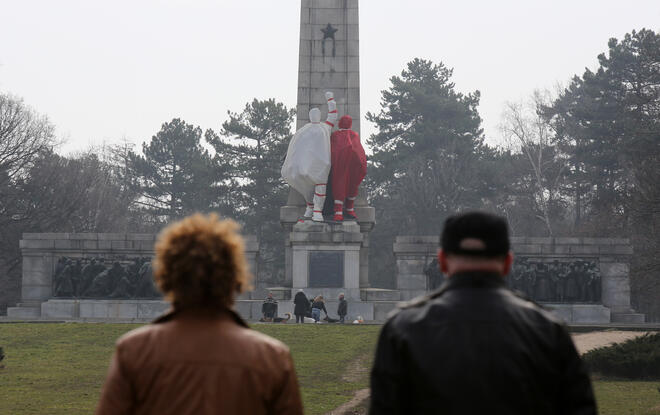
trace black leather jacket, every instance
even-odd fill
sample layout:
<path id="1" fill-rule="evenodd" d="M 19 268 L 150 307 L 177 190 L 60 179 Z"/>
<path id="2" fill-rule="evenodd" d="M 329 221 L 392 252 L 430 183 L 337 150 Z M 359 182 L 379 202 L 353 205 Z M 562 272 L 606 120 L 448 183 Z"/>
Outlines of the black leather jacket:
<path id="1" fill-rule="evenodd" d="M 460 414 L 591 415 L 597 412 L 589 376 L 564 325 L 555 317 L 531 302 L 517 296 L 506 288 L 503 278 L 495 274 L 473 272 L 454 275 L 435 293 L 406 305 L 387 322 L 381 332 L 371 377 L 372 397 L 370 414 Z"/>

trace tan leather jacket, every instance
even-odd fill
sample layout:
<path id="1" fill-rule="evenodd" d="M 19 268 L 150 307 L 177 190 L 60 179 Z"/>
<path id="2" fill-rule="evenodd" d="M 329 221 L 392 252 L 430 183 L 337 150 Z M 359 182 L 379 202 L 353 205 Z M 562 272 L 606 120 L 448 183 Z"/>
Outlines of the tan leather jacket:
<path id="1" fill-rule="evenodd" d="M 288 348 L 280 342 L 250 329 L 237 315 L 229 311 L 214 314 L 199 311 L 167 314 L 150 325 L 131 331 L 119 339 L 96 412 L 97 415 L 142 414 L 243 414 L 247 415 L 270 414 L 302 414 L 303 410 L 293 363 Z"/>

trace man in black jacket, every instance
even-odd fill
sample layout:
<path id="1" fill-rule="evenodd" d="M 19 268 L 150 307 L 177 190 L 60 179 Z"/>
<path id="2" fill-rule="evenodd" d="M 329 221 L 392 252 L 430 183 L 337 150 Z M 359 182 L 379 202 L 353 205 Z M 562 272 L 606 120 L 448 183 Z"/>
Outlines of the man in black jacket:
<path id="1" fill-rule="evenodd" d="M 345 296 L 343 293 L 339 295 L 338 300 L 339 300 L 337 313 L 338 313 L 339 318 L 339 322 L 343 324 L 345 322 L 345 318 L 347 314 L 347 307 L 348 305 L 346 299 L 345 301 Z"/>
<path id="2" fill-rule="evenodd" d="M 307 297 L 301 288 L 296 294 L 294 298 L 294 313 L 296 317 L 296 323 L 304 323 L 304 319 L 309 313 L 310 307 L 310 303 Z"/>
<path id="3" fill-rule="evenodd" d="M 556 318 L 533 303 L 517 296 L 505 287 L 505 279 L 513 262 L 506 220 L 489 214 L 475 212 L 451 217 L 445 223 L 438 260 L 441 270 L 449 278 L 439 290 L 426 297 L 410 302 L 391 317 L 381 331 L 371 379 L 371 414 L 478 414 L 591 415 L 597 412 L 589 376 L 564 325 Z"/>

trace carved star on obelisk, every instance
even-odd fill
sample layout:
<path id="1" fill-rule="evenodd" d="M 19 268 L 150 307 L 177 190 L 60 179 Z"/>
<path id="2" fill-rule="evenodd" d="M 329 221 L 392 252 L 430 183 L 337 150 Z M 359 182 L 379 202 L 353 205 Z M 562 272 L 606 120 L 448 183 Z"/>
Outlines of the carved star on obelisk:
<path id="1" fill-rule="evenodd" d="M 326 28 L 320 30 L 323 32 L 324 36 L 323 40 L 330 38 L 331 39 L 335 39 L 335 34 L 338 30 L 339 29 L 335 28 L 329 23 Z"/>
<path id="2" fill-rule="evenodd" d="M 327 39 L 331 39 L 332 41 L 333 46 L 332 55 L 334 58 L 336 55 L 336 45 L 335 34 L 338 30 L 339 29 L 335 28 L 329 23 L 326 28 L 320 30 L 323 32 L 324 36 L 322 42 L 322 53 L 325 58 L 325 53 L 326 49 L 325 46 L 325 42 Z"/>

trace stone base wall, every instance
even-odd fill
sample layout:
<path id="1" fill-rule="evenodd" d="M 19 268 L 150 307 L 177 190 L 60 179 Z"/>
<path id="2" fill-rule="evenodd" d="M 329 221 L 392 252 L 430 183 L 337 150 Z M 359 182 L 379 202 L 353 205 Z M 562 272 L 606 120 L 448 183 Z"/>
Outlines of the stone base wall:
<path id="1" fill-rule="evenodd" d="M 22 319 L 45 319 L 75 321 L 124 321 L 147 322 L 152 321 L 167 311 L 170 307 L 169 303 L 162 301 L 138 300 L 85 300 L 63 299 L 51 299 L 41 304 L 39 315 L 14 315 L 13 318 Z M 361 316 L 366 321 L 385 321 L 390 312 L 396 307 L 397 301 L 349 301 L 347 319 L 349 323 Z M 240 300 L 235 303 L 235 309 L 246 321 L 258 321 L 262 316 L 261 312 L 263 300 Z M 278 301 L 278 316 L 283 317 L 289 312 L 292 316 L 292 322 L 296 322 L 293 313 L 294 306 L 292 301 Z M 339 318 L 336 312 L 339 303 L 335 300 L 325 302 L 330 318 Z"/>
<path id="2" fill-rule="evenodd" d="M 38 318 L 44 310 L 41 304 L 53 299 L 53 279 L 58 259 L 64 257 L 74 259 L 103 258 L 110 261 L 120 258 L 126 259 L 152 257 L 154 253 L 155 234 L 105 234 L 33 233 L 25 233 L 20 243 L 23 258 L 22 271 L 22 294 L 21 303 L 16 307 L 8 307 L 7 316 L 13 318 Z M 259 245 L 255 236 L 244 236 L 246 245 L 246 256 L 253 274 L 257 274 L 257 260 Z M 52 303 L 45 308 L 47 312 L 58 313 L 57 307 L 72 307 L 65 301 Z M 102 300 L 80 300 L 75 303 L 82 307 L 80 313 L 86 314 L 85 308 L 90 304 L 102 304 Z M 128 306 L 124 304 L 144 304 L 143 300 L 125 300 L 121 307 L 132 307 L 137 310 L 137 306 Z M 135 311 L 134 315 L 139 316 L 139 312 Z M 120 300 L 110 300 L 115 303 Z M 114 311 L 108 311 L 111 315 Z"/>
<path id="3" fill-rule="evenodd" d="M 41 304 L 41 317 L 45 319 L 86 320 L 91 320 L 95 319 L 104 320 L 122 320 L 149 321 L 154 319 L 166 312 L 170 308 L 169 303 L 164 301 L 152 300 L 68 300 L 52 299 Z"/>
<path id="4" fill-rule="evenodd" d="M 568 323 L 593 324 L 607 324 L 611 322 L 611 310 L 603 305 L 579 304 L 544 304 L 543 307 L 562 319 L 563 320 Z"/>

